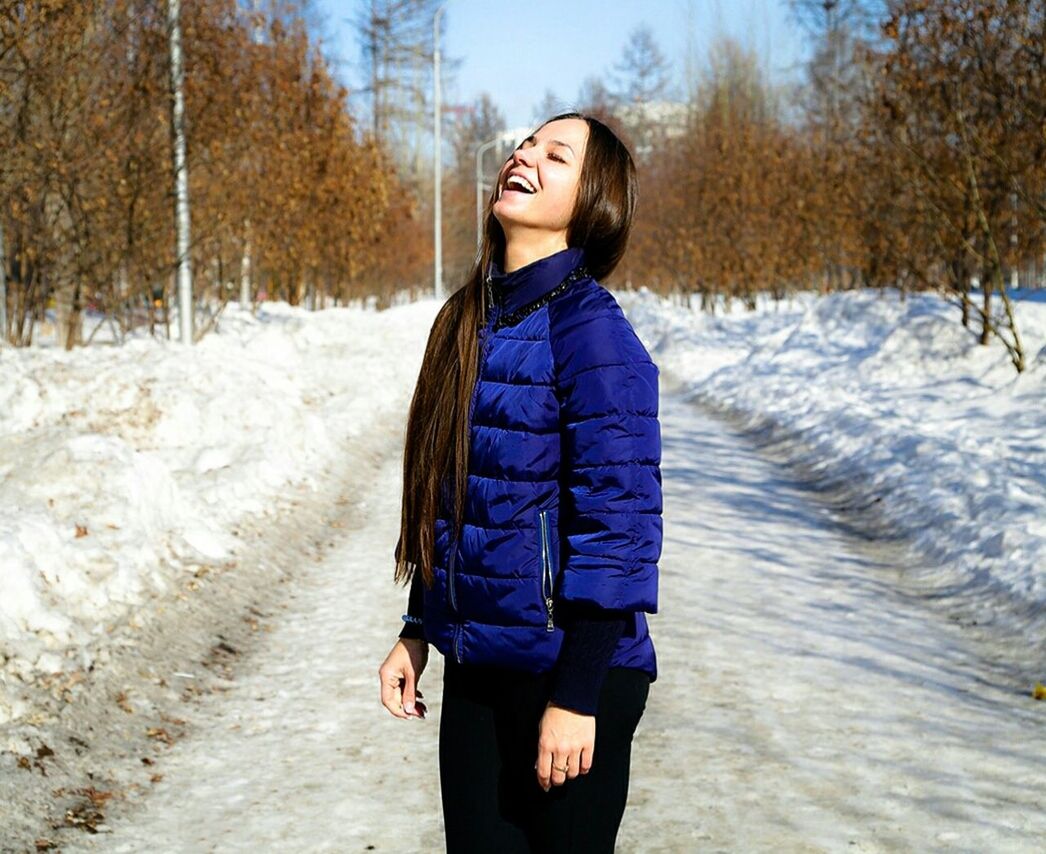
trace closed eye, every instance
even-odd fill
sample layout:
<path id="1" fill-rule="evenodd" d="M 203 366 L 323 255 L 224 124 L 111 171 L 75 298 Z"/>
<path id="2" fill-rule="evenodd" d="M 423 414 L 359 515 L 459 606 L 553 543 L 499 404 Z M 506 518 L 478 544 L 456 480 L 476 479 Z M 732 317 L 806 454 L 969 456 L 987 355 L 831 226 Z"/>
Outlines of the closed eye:
<path id="1" fill-rule="evenodd" d="M 552 159 L 565 164 L 567 161 L 562 157 L 551 152 L 550 151 L 549 156 Z M 511 162 L 512 158 L 511 154 L 506 160 L 506 162 Z M 519 150 L 523 147 L 522 144 L 518 146 L 516 150 Z"/>

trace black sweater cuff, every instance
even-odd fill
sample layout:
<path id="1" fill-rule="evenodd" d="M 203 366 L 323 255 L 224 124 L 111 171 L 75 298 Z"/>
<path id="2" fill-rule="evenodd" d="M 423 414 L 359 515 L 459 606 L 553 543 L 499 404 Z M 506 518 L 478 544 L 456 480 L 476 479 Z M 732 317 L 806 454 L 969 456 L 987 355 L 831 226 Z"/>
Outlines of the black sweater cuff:
<path id="1" fill-rule="evenodd" d="M 564 627 L 565 635 L 561 650 L 552 674 L 552 688 L 550 698 L 556 704 L 584 714 L 596 715 L 599 698 L 613 652 L 627 625 L 629 612 L 598 608 L 571 603 L 571 618 Z"/>
<path id="2" fill-rule="evenodd" d="M 416 568 L 413 574 L 408 598 L 407 615 L 415 617 L 419 619 L 423 618 L 423 606 L 424 582 L 420 568 Z M 399 634 L 399 638 L 410 638 L 425 639 L 423 624 L 414 622 L 403 621 L 403 626 Z"/>

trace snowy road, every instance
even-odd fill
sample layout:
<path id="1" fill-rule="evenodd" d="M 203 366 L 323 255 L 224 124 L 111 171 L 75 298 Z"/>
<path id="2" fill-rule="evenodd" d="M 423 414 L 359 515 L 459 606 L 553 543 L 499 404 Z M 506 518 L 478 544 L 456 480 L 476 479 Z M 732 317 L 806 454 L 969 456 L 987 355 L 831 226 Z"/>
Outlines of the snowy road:
<path id="1" fill-rule="evenodd" d="M 905 589 L 901 574 L 908 559 L 899 544 L 871 541 L 827 511 L 812 490 L 757 454 L 752 442 L 670 393 L 666 381 L 662 397 L 663 469 L 666 513 L 659 614 L 650 619 L 660 670 L 636 738 L 630 804 L 618 839 L 621 852 L 768 851 L 1034 851 L 1046 841 L 1045 709 L 1028 698 L 1011 648 L 947 617 L 941 608 Z M 442 659 L 434 649 L 420 685 L 430 710 L 427 721 L 393 719 L 380 705 L 376 671 L 397 634 L 406 591 L 391 584 L 390 558 L 397 530 L 399 459 L 386 462 L 360 519 L 319 563 L 303 567 L 290 606 L 232 689 L 182 708 L 195 734 L 174 744 L 154 770 L 164 775 L 136 813 L 109 816 L 113 832 L 62 845 L 65 852 L 440 851 L 442 843 L 436 751 Z"/>

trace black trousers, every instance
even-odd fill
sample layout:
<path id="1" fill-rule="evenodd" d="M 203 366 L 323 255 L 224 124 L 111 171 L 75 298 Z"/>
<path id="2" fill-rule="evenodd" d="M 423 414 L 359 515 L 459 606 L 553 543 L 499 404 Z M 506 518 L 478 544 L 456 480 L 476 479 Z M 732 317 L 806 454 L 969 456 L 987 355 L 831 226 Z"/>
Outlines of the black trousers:
<path id="1" fill-rule="evenodd" d="M 534 765 L 537 758 L 538 725 L 551 689 L 549 674 L 528 674 L 521 671 L 481 665 L 459 664 L 449 657 L 445 661 L 439 732 L 440 783 L 448 854 L 613 854 L 617 833 L 625 807 L 629 783 L 631 743 L 646 704 L 650 683 L 649 674 L 638 669 L 610 667 L 601 690 L 591 770 L 545 792 L 539 785 Z"/>

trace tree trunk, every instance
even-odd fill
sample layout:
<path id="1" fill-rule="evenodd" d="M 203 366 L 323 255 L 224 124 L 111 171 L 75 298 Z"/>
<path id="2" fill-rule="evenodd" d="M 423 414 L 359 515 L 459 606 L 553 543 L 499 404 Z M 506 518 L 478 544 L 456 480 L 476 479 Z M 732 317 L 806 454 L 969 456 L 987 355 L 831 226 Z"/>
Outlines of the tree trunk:
<path id="1" fill-rule="evenodd" d="M 243 250 L 241 258 L 240 281 L 240 309 L 250 310 L 251 304 L 251 241 L 250 224 L 247 220 L 244 225 L 244 231 Z"/>
<path id="2" fill-rule="evenodd" d="M 8 334 L 7 299 L 6 258 L 3 224 L 2 216 L 0 219 L 0 341 L 5 342 L 9 341 Z"/>
<path id="3" fill-rule="evenodd" d="M 180 21 L 180 0 L 167 0 L 167 16 L 170 62 L 171 122 L 171 139 L 173 152 L 176 237 L 177 288 L 179 311 L 180 341 L 188 347 L 193 343 L 193 305 L 191 263 L 189 184 L 186 148 L 184 84 Z"/>
<path id="4" fill-rule="evenodd" d="M 983 346 L 988 346 L 990 335 L 991 299 L 993 287 L 993 271 L 986 268 L 983 272 L 982 288 L 983 292 L 981 332 L 979 338 L 979 344 Z"/>

